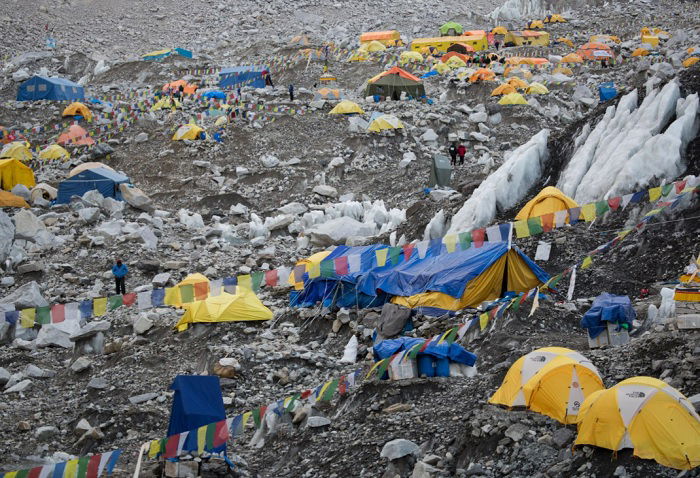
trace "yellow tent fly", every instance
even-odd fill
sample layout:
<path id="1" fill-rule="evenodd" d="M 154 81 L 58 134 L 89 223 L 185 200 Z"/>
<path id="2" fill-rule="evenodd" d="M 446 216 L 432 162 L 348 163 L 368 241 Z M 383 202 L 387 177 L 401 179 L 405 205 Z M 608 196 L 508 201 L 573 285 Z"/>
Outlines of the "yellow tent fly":
<path id="1" fill-rule="evenodd" d="M 33 170 L 18 160 L 13 158 L 11 159 L 0 159 L 0 187 L 5 190 L 10 191 L 16 184 L 22 184 L 26 186 L 30 189 L 36 185 Z"/>
<path id="2" fill-rule="evenodd" d="M 20 161 L 28 161 L 32 159 L 32 155 L 29 147 L 29 143 L 21 141 L 15 141 L 5 145 L 0 152 L 0 159 L 16 159 Z"/>
<path id="3" fill-rule="evenodd" d="M 694 56 L 695 57 L 690 57 L 683 61 L 682 63 L 683 67 L 688 68 L 694 65 L 700 61 L 700 57 Z"/>
<path id="4" fill-rule="evenodd" d="M 46 160 L 55 160 L 59 159 L 68 160 L 70 159 L 70 153 L 65 149 L 59 145 L 55 144 L 49 146 L 43 150 L 39 154 L 39 158 Z"/>
<path id="5" fill-rule="evenodd" d="M 29 208 L 29 204 L 22 198 L 8 191 L 0 190 L 0 207 L 12 207 Z"/>
<path id="6" fill-rule="evenodd" d="M 180 126 L 171 139 L 176 140 L 195 140 L 200 137 L 200 133 L 204 131 L 203 129 L 195 124 L 189 124 Z"/>
<path id="7" fill-rule="evenodd" d="M 92 120 L 93 115 L 89 108 L 84 104 L 80 102 L 73 102 L 64 109 L 62 113 L 62 117 L 71 116 L 77 116 L 79 115 L 89 121 Z"/>
<path id="8" fill-rule="evenodd" d="M 504 95 L 498 102 L 499 104 L 504 105 L 527 105 L 527 102 L 523 96 L 519 93 L 510 93 L 512 94 Z"/>
<path id="9" fill-rule="evenodd" d="M 574 200 L 567 196 L 554 186 L 548 186 L 543 189 L 519 211 L 515 218 L 517 220 L 521 220 L 553 213 L 578 207 L 578 205 Z"/>
<path id="10" fill-rule="evenodd" d="M 491 96 L 497 96 L 509 94 L 514 93 L 516 92 L 516 88 L 512 85 L 508 83 L 505 83 L 500 85 L 491 92 Z"/>
<path id="11" fill-rule="evenodd" d="M 532 82 L 525 90 L 526 94 L 548 94 L 549 90 L 543 84 L 536 82 Z"/>
<path id="12" fill-rule="evenodd" d="M 400 129 L 404 128 L 403 124 L 396 116 L 388 114 L 383 114 L 372 120 L 367 129 L 372 132 L 380 132 L 385 130 Z"/>
<path id="13" fill-rule="evenodd" d="M 328 114 L 364 114 L 364 111 L 358 104 L 348 100 L 343 100 L 336 105 Z"/>
<path id="14" fill-rule="evenodd" d="M 175 307 L 183 307 L 183 297 L 181 289 L 182 286 L 192 286 L 192 296 L 195 300 L 200 301 L 205 299 L 209 296 L 210 288 L 210 282 L 208 278 L 202 274 L 198 273 L 194 273 L 189 275 L 174 287 L 170 288 L 166 288 L 164 303 Z"/>
<path id="15" fill-rule="evenodd" d="M 211 323 L 245 321 L 255 321 L 268 320 L 273 317 L 272 311 L 262 303 L 251 289 L 236 286 L 236 294 L 230 294 L 222 291 L 219 295 L 202 300 L 183 305 L 185 312 L 175 327 L 179 332 L 187 329 L 191 323 Z"/>

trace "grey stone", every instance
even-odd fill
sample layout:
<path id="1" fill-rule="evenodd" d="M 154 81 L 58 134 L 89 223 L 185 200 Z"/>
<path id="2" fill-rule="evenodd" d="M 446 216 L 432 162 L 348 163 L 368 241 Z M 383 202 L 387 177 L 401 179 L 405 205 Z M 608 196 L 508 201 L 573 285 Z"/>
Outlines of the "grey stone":
<path id="1" fill-rule="evenodd" d="M 81 221 L 86 224 L 93 224 L 97 222 L 100 216 L 100 209 L 96 207 L 87 207 L 79 210 L 78 215 Z"/>
<path id="2" fill-rule="evenodd" d="M 145 314 L 141 313 L 135 320 L 133 324 L 133 330 L 135 334 L 139 335 L 143 334 L 152 328 L 154 324 L 152 320 Z"/>
<path id="3" fill-rule="evenodd" d="M 337 189 L 331 186 L 325 185 L 318 185 L 313 188 L 313 192 L 320 195 L 325 197 L 336 198 L 338 197 L 338 193 Z"/>
<path id="4" fill-rule="evenodd" d="M 116 217 L 118 213 L 121 213 L 124 209 L 124 202 L 115 199 L 110 197 L 106 198 L 102 202 L 102 209 L 111 217 Z"/>
<path id="5" fill-rule="evenodd" d="M 72 342 L 77 342 L 86 339 L 90 338 L 96 335 L 100 332 L 104 332 L 110 329 L 111 323 L 105 320 L 97 320 L 87 324 L 78 331 L 70 336 L 69 339 Z"/>
<path id="6" fill-rule="evenodd" d="M 130 397 L 129 398 L 129 402 L 134 405 L 146 402 L 154 399 L 158 397 L 159 395 L 160 394 L 153 392 L 149 392 L 151 393 L 147 393 Z"/>
<path id="7" fill-rule="evenodd" d="M 319 416 L 312 416 L 307 419 L 307 426 L 311 428 L 315 428 L 320 427 L 327 426 L 331 424 L 331 420 L 325 417 Z"/>
<path id="8" fill-rule="evenodd" d="M 35 437 L 39 440 L 46 441 L 52 438 L 60 432 L 55 426 L 43 426 L 35 429 Z"/>
<path id="9" fill-rule="evenodd" d="M 8 382 L 9 381 L 11 376 L 10 372 L 6 369 L 2 367 L 0 367 L 0 387 L 5 386 Z"/>
<path id="10" fill-rule="evenodd" d="M 53 235 L 47 229 L 43 222 L 36 217 L 32 212 L 26 209 L 22 209 L 13 216 L 15 227 L 15 239 L 25 240 L 36 244 L 43 247 L 52 246 L 54 241 Z"/>
<path id="11" fill-rule="evenodd" d="M 508 428 L 505 432 L 505 436 L 511 439 L 516 442 L 519 442 L 526 435 L 528 431 L 528 427 L 520 423 L 515 423 L 508 427 Z"/>
<path id="12" fill-rule="evenodd" d="M 420 450 L 419 446 L 409 440 L 403 439 L 396 439 L 386 443 L 383 447 L 380 456 L 391 460 L 389 461 L 398 459 L 408 455 L 415 454 Z"/>
<path id="13" fill-rule="evenodd" d="M 77 435 L 81 435 L 88 431 L 92 429 L 92 427 L 89 422 L 85 419 L 81 418 L 74 428 L 74 433 Z"/>
<path id="14" fill-rule="evenodd" d="M 86 357 L 80 357 L 70 365 L 70 369 L 75 373 L 79 373 L 84 371 L 88 369 L 92 366 L 92 360 Z"/>
<path id="15" fill-rule="evenodd" d="M 337 311 L 336 317 L 342 324 L 346 324 L 350 322 L 351 318 L 350 312 L 348 309 L 342 308 Z"/>
<path id="16" fill-rule="evenodd" d="M 137 143 L 142 143 L 148 141 L 149 137 L 147 133 L 143 132 L 141 132 L 134 137 L 134 142 Z"/>
<path id="17" fill-rule="evenodd" d="M 54 346 L 66 348 L 73 348 L 73 343 L 70 339 L 71 335 L 78 332 L 80 328 L 78 321 L 65 321 L 60 324 L 47 324 L 41 327 L 36 339 L 36 345 L 39 347 L 43 347 Z"/>
<path id="18" fill-rule="evenodd" d="M 474 112 L 476 113 L 471 113 L 468 118 L 470 122 L 477 123 L 483 123 L 487 121 L 488 119 L 488 113 L 484 112 Z"/>
<path id="19" fill-rule="evenodd" d="M 572 431 L 567 428 L 560 428 L 554 432 L 552 436 L 552 440 L 555 445 L 559 448 L 565 448 L 572 439 L 574 434 Z"/>
<path id="20" fill-rule="evenodd" d="M 55 376 L 57 372 L 50 370 L 45 370 L 38 367 L 32 364 L 28 364 L 25 368 L 23 372 L 25 376 L 32 378 L 50 378 Z"/>
<path id="21" fill-rule="evenodd" d="M 483 467 L 483 466 L 478 463 L 471 462 L 468 467 L 466 471 L 466 475 L 469 476 L 478 475 L 482 475 L 486 474 L 486 470 Z"/>
<path id="22" fill-rule="evenodd" d="M 0 262 L 4 262 L 6 260 L 10 253 L 15 234 L 15 227 L 11 219 L 4 211 L 0 211 Z"/>
<path id="23" fill-rule="evenodd" d="M 12 393 L 16 393 L 25 391 L 32 385 L 32 381 L 28 379 L 25 379 L 16 384 L 4 391 L 5 394 Z"/>
<path id="24" fill-rule="evenodd" d="M 17 272 L 22 275 L 27 274 L 38 272 L 43 272 L 44 268 L 43 264 L 36 262 L 30 262 L 19 265 L 17 268 Z"/>
<path id="25" fill-rule="evenodd" d="M 12 188 L 11 193 L 16 195 L 28 201 L 32 198 L 31 197 L 30 190 L 23 184 L 17 184 Z"/>
<path id="26" fill-rule="evenodd" d="M 87 388 L 97 390 L 103 390 L 107 389 L 109 385 L 105 379 L 101 377 L 95 377 L 91 378 L 87 385 Z"/>
<path id="27" fill-rule="evenodd" d="M 613 476 L 620 477 L 624 477 L 628 476 L 625 467 L 622 465 L 618 465 L 620 466 L 617 466 L 613 474 Z"/>
<path id="28" fill-rule="evenodd" d="M 156 275 L 155 275 L 152 280 L 152 285 L 155 287 L 161 288 L 166 286 L 169 282 L 171 277 L 171 273 L 160 273 Z"/>
<path id="29" fill-rule="evenodd" d="M 414 467 L 410 478 L 432 478 L 442 471 L 439 469 L 424 462 L 417 462 Z"/>
<path id="30" fill-rule="evenodd" d="M 700 393 L 699 393 L 687 398 L 692 405 L 693 405 L 696 411 L 700 411 Z M 2 376 L 1 369 L 0 371 L 0 377 Z M 1 383 L 1 377 L 0 379 L 0 385 Z"/>

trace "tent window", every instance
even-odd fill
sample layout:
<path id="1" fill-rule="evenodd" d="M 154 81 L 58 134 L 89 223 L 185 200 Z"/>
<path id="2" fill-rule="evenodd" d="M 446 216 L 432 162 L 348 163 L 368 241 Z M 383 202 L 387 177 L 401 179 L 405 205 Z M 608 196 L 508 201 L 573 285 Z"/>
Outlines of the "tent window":
<path id="1" fill-rule="evenodd" d="M 34 92 L 35 90 L 35 85 L 29 85 L 26 87 L 26 91 L 29 92 Z"/>
<path id="2" fill-rule="evenodd" d="M 61 85 L 61 88 L 64 93 L 65 91 L 65 85 Z"/>
<path id="3" fill-rule="evenodd" d="M 38 91 L 46 91 L 47 89 L 47 85 L 45 84 L 41 84 L 39 85 L 38 86 Z"/>
<path id="4" fill-rule="evenodd" d="M 72 87 L 72 91 L 73 93 L 77 93 L 77 91 L 76 87 Z"/>

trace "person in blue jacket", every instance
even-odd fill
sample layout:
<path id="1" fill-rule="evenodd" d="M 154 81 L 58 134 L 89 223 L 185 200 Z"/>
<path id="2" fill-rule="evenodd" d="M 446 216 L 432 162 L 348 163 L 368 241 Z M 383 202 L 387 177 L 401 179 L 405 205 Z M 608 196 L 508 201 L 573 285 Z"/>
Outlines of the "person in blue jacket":
<path id="1" fill-rule="evenodd" d="M 112 272 L 115 278 L 116 290 L 117 295 L 126 293 L 125 286 L 125 278 L 128 273 L 128 267 L 122 263 L 121 259 L 117 259 L 115 264 L 112 268 Z"/>

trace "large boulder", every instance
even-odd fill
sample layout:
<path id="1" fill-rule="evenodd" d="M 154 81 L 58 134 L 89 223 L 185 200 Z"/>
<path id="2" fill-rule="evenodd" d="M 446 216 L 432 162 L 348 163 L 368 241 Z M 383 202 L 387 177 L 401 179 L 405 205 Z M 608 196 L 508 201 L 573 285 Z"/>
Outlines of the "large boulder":
<path id="1" fill-rule="evenodd" d="M 386 443 L 382 449 L 380 456 L 389 460 L 395 460 L 408 455 L 413 455 L 420 451 L 420 447 L 410 440 L 402 439 L 396 439 Z"/>
<path id="2" fill-rule="evenodd" d="M 53 236 L 46 228 L 43 222 L 36 217 L 31 211 L 24 209 L 17 212 L 14 217 L 15 231 L 15 239 L 24 240 L 35 243 L 40 246 L 44 247 L 53 245 Z"/>
<path id="3" fill-rule="evenodd" d="M 0 211 L 0 262 L 4 262 L 6 260 L 10 253 L 15 234 L 15 227 L 10 218 L 4 211 Z"/>
<path id="4" fill-rule="evenodd" d="M 0 304 L 14 304 L 15 311 L 29 308 L 44 307 L 49 305 L 47 300 L 42 296 L 40 286 L 34 281 L 32 281 L 19 287 L 15 291 L 0 299 Z"/>
<path id="5" fill-rule="evenodd" d="M 126 203 L 135 208 L 151 213 L 155 210 L 152 200 L 140 189 L 123 184 L 120 184 L 120 190 L 123 198 Z"/>
<path id="6" fill-rule="evenodd" d="M 376 228 L 372 226 L 348 217 L 340 217 L 318 225 L 306 230 L 306 234 L 314 245 L 324 246 L 345 244 L 349 238 L 357 236 L 363 237 L 370 236 L 376 233 Z"/>
<path id="7" fill-rule="evenodd" d="M 80 330 L 80 326 L 79 322 L 70 320 L 55 324 L 46 324 L 41 327 L 37 336 L 36 343 L 37 347 L 44 347 L 55 346 L 69 349 L 73 348 L 73 343 L 70 339 L 70 337 L 77 334 Z"/>

